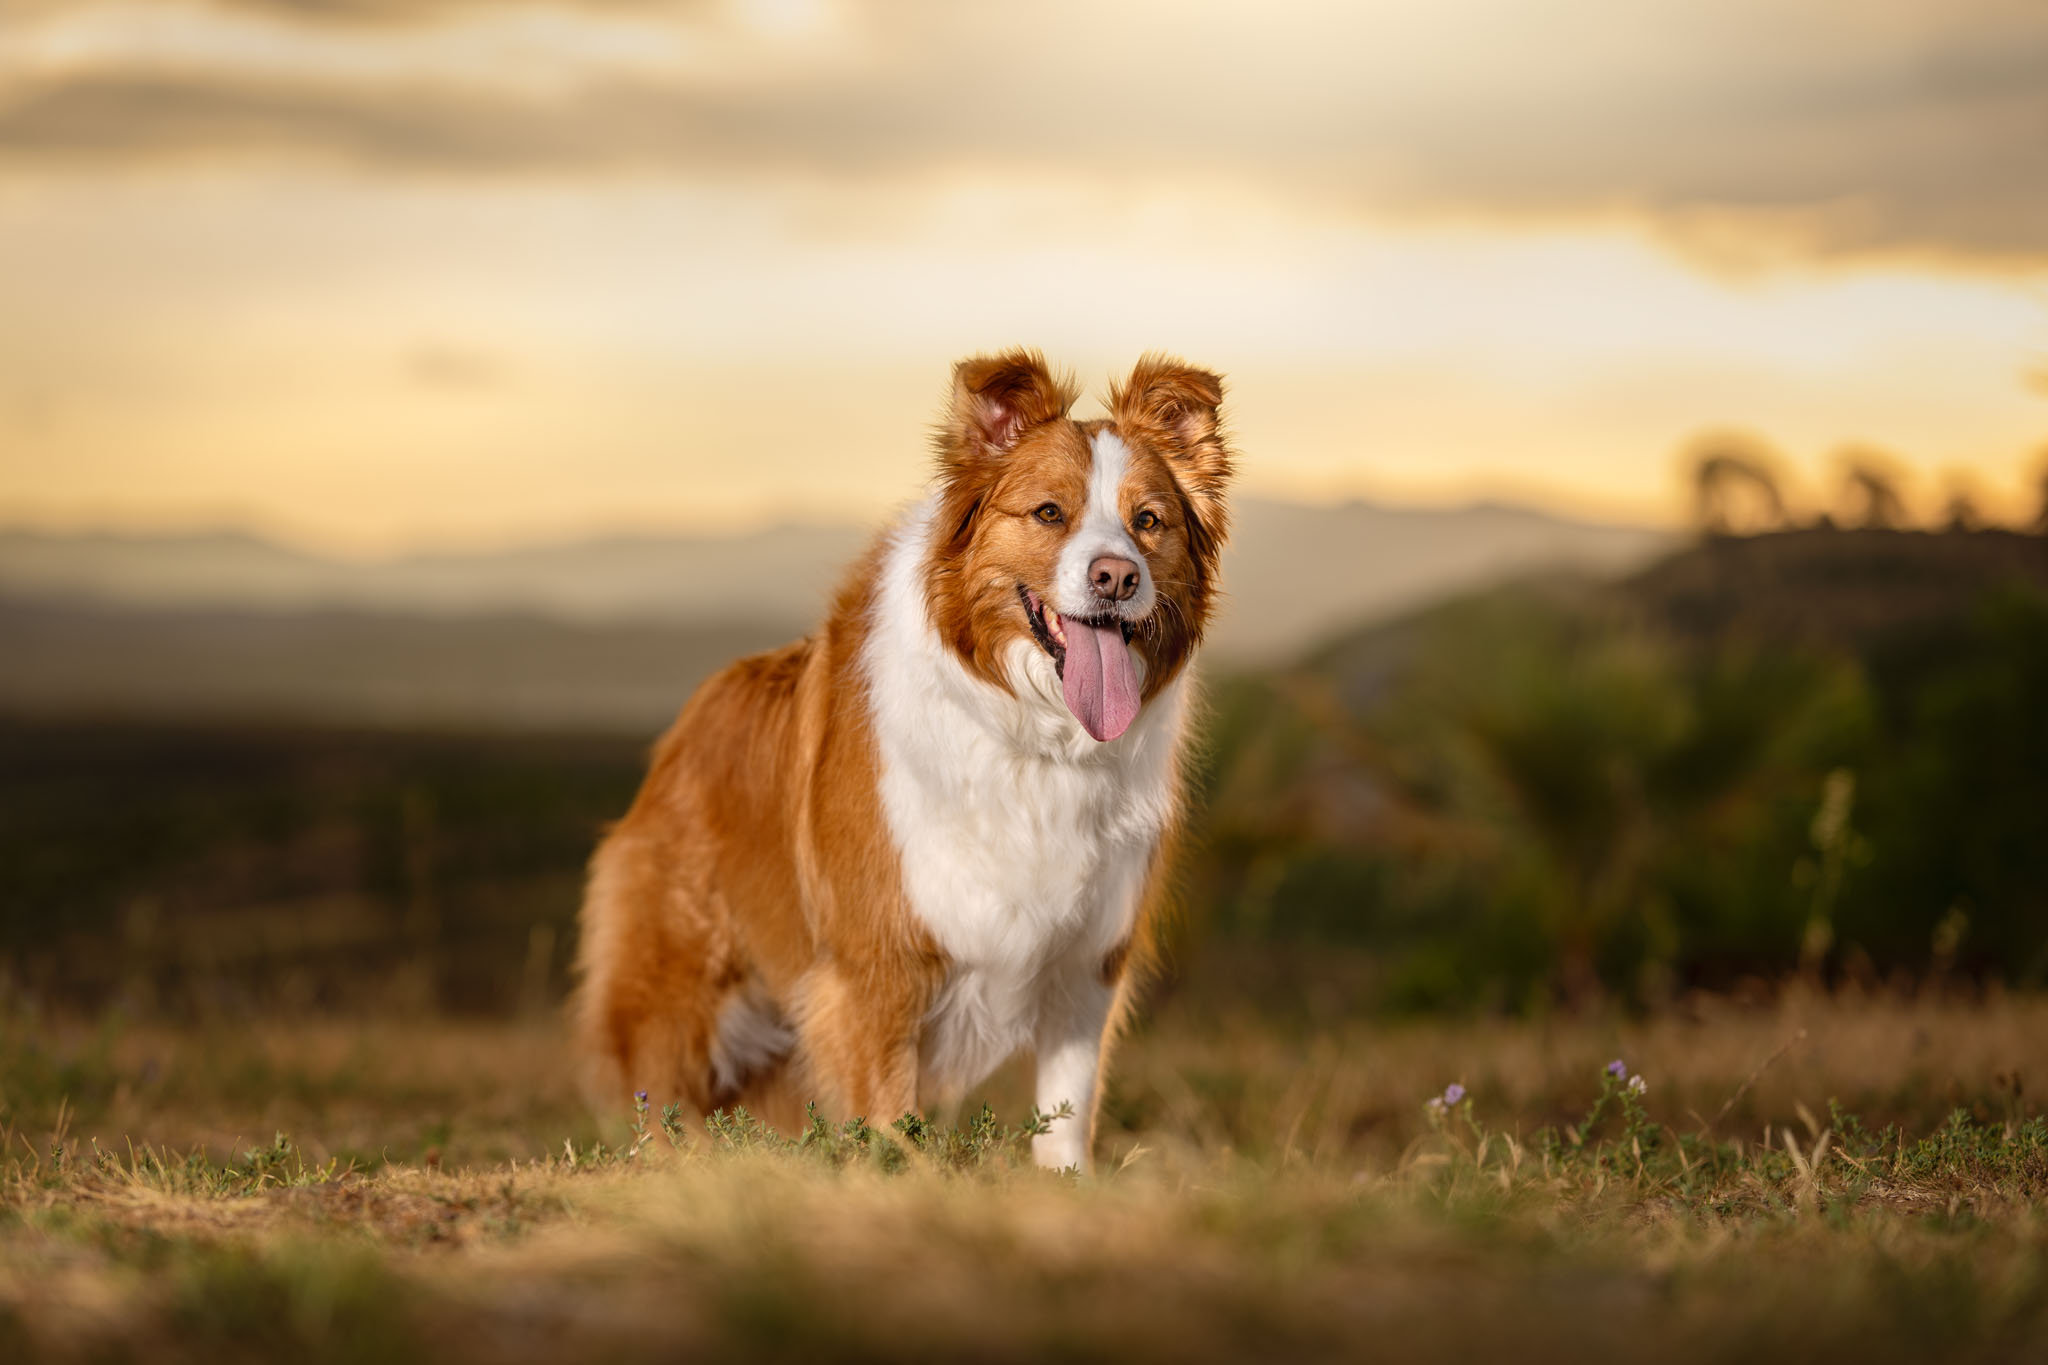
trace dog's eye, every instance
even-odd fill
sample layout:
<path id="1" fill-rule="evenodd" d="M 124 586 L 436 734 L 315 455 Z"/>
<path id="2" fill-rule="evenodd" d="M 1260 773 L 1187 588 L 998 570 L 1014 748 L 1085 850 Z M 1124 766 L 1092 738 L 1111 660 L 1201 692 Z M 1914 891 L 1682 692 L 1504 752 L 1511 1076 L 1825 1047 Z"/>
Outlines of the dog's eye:
<path id="1" fill-rule="evenodd" d="M 1063 519 L 1061 510 L 1057 504 L 1049 502 L 1036 507 L 1033 515 L 1039 520 L 1047 524 L 1057 524 Z"/>
<path id="2" fill-rule="evenodd" d="M 1148 531 L 1160 525 L 1162 520 L 1158 514 L 1150 509 L 1140 510 L 1134 521 L 1135 528 L 1140 531 Z"/>

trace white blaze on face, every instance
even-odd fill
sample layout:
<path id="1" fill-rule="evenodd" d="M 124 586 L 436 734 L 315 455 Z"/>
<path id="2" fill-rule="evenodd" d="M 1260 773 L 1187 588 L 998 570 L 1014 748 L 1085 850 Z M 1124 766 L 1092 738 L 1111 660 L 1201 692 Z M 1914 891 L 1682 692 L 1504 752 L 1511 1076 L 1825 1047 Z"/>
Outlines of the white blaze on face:
<path id="1" fill-rule="evenodd" d="M 1156 603 L 1156 592 L 1146 559 L 1132 537 L 1124 515 L 1121 490 L 1130 464 L 1130 452 L 1117 434 L 1104 429 L 1091 438 L 1091 467 L 1087 501 L 1062 550 L 1055 580 L 1054 608 L 1069 617 L 1089 617 L 1101 614 L 1108 605 L 1097 600 L 1090 586 L 1090 565 L 1105 554 L 1127 559 L 1139 566 L 1139 591 L 1127 602 L 1118 605 L 1125 620 L 1138 621 L 1150 614 Z"/>

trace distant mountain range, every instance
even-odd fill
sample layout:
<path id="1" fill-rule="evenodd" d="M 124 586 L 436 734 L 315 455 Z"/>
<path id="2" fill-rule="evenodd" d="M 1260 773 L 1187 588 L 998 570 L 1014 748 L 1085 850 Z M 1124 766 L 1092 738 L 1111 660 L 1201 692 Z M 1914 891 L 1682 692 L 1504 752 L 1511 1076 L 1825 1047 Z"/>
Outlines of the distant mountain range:
<path id="1" fill-rule="evenodd" d="M 339 610 L 426 616 L 530 614 L 576 623 L 766 621 L 801 632 L 816 618 L 833 583 L 873 533 L 865 528 L 826 525 L 780 527 L 737 535 L 607 537 L 484 552 L 416 554 L 372 563 L 322 556 L 239 531 L 182 535 L 68 534 L 0 529 L 0 597 L 116 606 L 281 612 Z M 1567 520 L 1527 508 L 1489 504 L 1453 509 L 1398 508 L 1359 503 L 1325 507 L 1242 499 L 1224 573 L 1229 596 L 1212 642 L 1220 654 L 1245 660 L 1284 656 L 1327 634 L 1442 593 L 1525 568 L 1567 565 L 1608 572 L 1644 563 L 1671 540 L 1659 530 Z"/>
<path id="2" fill-rule="evenodd" d="M 753 617 L 800 624 L 815 616 L 831 583 L 868 537 L 853 526 L 778 527 L 737 536 L 617 536 L 470 553 L 425 553 L 367 562 L 324 556 L 237 530 L 180 535 L 62 534 L 0 529 L 0 596 L 138 607 L 276 611 L 347 610 L 429 616 L 518 613 L 579 622 L 728 620 Z"/>
<path id="3" fill-rule="evenodd" d="M 371 564 L 321 556 L 248 534 L 134 535 L 0 531 L 0 706 L 8 709 L 299 717 L 370 722 L 652 729 L 722 660 L 802 634 L 815 622 L 834 582 L 872 533 L 852 526 L 782 527 L 734 536 L 612 537 L 480 553 L 419 554 Z M 1641 566 L 1673 543 L 1667 532 L 1568 520 L 1530 509 L 1492 504 L 1444 510 L 1240 500 L 1225 569 L 1226 596 L 1211 642 L 1211 668 L 1248 668 L 1282 661 L 1347 628 L 1511 575 L 1561 567 L 1608 575 Z"/>

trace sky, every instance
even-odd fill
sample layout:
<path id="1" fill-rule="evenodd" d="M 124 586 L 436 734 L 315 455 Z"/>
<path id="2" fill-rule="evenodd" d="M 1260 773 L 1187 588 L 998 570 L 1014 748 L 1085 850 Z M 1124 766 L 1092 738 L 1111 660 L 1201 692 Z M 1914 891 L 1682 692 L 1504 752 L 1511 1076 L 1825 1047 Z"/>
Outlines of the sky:
<path id="1" fill-rule="evenodd" d="M 0 0 L 0 525 L 153 529 L 242 526 L 350 553 L 872 516 L 914 494 L 926 473 L 925 434 L 958 356 L 1015 344 L 1035 345 L 1100 391 L 1145 349 L 1171 350 L 1225 374 L 1248 494 L 1440 504 L 1501 497 L 1597 518 L 1675 523 L 1686 514 L 1681 453 L 1712 432 L 1743 433 L 1777 451 L 1797 502 L 1823 506 L 1849 450 L 1887 458 L 1926 516 L 1959 487 L 1995 516 L 2030 514 L 2048 447 L 2048 11 L 2038 0 L 1419 0 L 1243 4 L 784 0 Z"/>

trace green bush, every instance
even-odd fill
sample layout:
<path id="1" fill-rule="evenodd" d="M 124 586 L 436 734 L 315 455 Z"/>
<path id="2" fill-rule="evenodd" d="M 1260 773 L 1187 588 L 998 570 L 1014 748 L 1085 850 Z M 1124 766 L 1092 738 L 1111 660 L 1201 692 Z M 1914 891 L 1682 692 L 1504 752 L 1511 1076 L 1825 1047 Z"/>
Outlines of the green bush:
<path id="1" fill-rule="evenodd" d="M 1346 639 L 1292 672 L 1220 688 L 1192 893 L 1195 933 L 1234 942 L 1302 941 L 1367 950 L 1383 963 L 1381 1004 L 1400 1009 L 1521 1004 L 1608 994 L 1648 1001 L 1682 987 L 1793 972 L 1964 972 L 2031 985 L 2048 978 L 2048 598 L 2029 592 L 1994 593 L 1964 617 L 1861 641 L 1790 644 L 1732 630 L 1684 638 L 1614 593 L 1541 584 L 1477 595 L 1391 628 Z"/>

